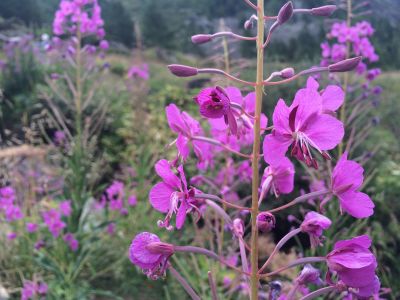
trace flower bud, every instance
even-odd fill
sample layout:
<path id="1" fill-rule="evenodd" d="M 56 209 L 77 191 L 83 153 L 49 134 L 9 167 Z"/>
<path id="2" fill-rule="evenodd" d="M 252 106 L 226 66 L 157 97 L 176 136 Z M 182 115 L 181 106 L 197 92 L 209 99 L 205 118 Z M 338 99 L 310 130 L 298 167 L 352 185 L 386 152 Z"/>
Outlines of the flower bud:
<path id="1" fill-rule="evenodd" d="M 318 285 L 319 284 L 321 284 L 320 273 L 320 271 L 309 264 L 306 264 L 301 272 L 297 278 L 297 282 L 302 285 L 306 285 L 310 283 Z"/>
<path id="2" fill-rule="evenodd" d="M 246 20 L 244 24 L 244 28 L 247 30 L 253 28 L 253 22 L 250 20 Z"/>
<path id="3" fill-rule="evenodd" d="M 281 75 L 280 74 L 281 78 L 286 79 L 290 78 L 294 76 L 295 72 L 293 68 L 286 68 L 280 71 Z"/>
<path id="4" fill-rule="evenodd" d="M 330 72 L 346 72 L 355 69 L 360 62 L 362 58 L 361 56 L 357 56 L 359 57 L 350 58 L 339 62 L 328 66 L 329 73 Z"/>
<path id="5" fill-rule="evenodd" d="M 335 12 L 337 8 L 336 5 L 327 5 L 325 6 L 318 7 L 316 8 L 312 8 L 311 10 L 311 14 L 317 16 L 321 16 L 326 17 L 330 16 Z"/>
<path id="6" fill-rule="evenodd" d="M 198 74 L 198 69 L 189 66 L 174 64 L 170 65 L 169 64 L 168 68 L 172 74 L 173 74 L 178 77 L 189 77 L 194 76 Z"/>
<path id="7" fill-rule="evenodd" d="M 277 22 L 280 26 L 281 25 L 286 22 L 292 17 L 293 13 L 293 5 L 291 1 L 290 1 L 286 3 L 280 10 L 277 17 Z"/>
<path id="8" fill-rule="evenodd" d="M 234 234 L 238 237 L 243 237 L 244 233 L 244 225 L 242 220 L 238 218 L 237 218 L 233 220 L 233 230 Z"/>
<path id="9" fill-rule="evenodd" d="M 268 212 L 262 212 L 258 214 L 256 221 L 257 227 L 260 231 L 264 232 L 268 232 L 272 230 L 275 226 L 276 222 L 274 215 Z"/>
<path id="10" fill-rule="evenodd" d="M 212 40 L 212 35 L 208 34 L 199 34 L 191 37 L 192 42 L 195 44 L 203 44 L 208 42 Z"/>

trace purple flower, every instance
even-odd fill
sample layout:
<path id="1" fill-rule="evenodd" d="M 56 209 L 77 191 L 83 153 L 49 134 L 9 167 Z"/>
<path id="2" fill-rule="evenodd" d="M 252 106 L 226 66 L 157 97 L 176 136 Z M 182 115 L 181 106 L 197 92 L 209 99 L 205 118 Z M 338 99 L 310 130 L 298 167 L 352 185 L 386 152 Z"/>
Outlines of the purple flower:
<path id="1" fill-rule="evenodd" d="M 336 272 L 341 280 L 349 287 L 356 288 L 367 297 L 372 296 L 376 280 L 375 271 L 377 267 L 377 263 L 374 254 L 369 249 L 371 245 L 371 241 L 367 234 L 350 239 L 337 242 L 334 246 L 334 250 L 332 251 L 326 256 L 327 260 L 328 268 L 332 271 Z"/>
<path id="2" fill-rule="evenodd" d="M 339 199 L 341 210 L 343 210 L 356 218 L 363 218 L 371 216 L 374 211 L 374 204 L 368 195 L 358 191 L 363 182 L 363 174 L 364 170 L 361 165 L 353 161 L 347 159 L 347 152 L 345 152 L 337 163 L 332 174 L 332 185 L 331 187 L 332 191 Z"/>
<path id="3" fill-rule="evenodd" d="M 161 242 L 157 235 L 147 232 L 142 232 L 135 237 L 132 242 L 129 251 L 129 257 L 132 263 L 140 267 L 150 279 L 157 279 L 165 274 L 166 269 L 168 265 L 168 260 L 170 256 L 174 253 L 174 249 L 173 245 Z"/>
<path id="4" fill-rule="evenodd" d="M 296 279 L 297 283 L 301 285 L 306 285 L 310 283 L 313 284 L 319 285 L 323 282 L 322 281 L 320 277 L 320 271 L 309 264 L 306 264 L 299 275 Z"/>
<path id="5" fill-rule="evenodd" d="M 36 288 L 36 283 L 35 283 L 31 281 L 25 281 L 21 292 L 21 300 L 26 300 L 33 299 L 36 294 L 37 286 Z"/>
<path id="6" fill-rule="evenodd" d="M 226 115 L 230 112 L 230 100 L 228 95 L 224 89 L 219 86 L 211 88 L 206 88 L 200 91 L 200 92 L 194 99 L 196 103 L 200 106 L 200 114 L 205 117 L 214 119 L 216 118 L 220 118 Z"/>
<path id="7" fill-rule="evenodd" d="M 99 44 L 99 48 L 103 50 L 108 50 L 109 48 L 109 44 L 107 40 L 102 40 Z"/>
<path id="8" fill-rule="evenodd" d="M 273 161 L 265 170 L 261 182 L 261 188 L 260 199 L 262 200 L 264 195 L 270 190 L 277 197 L 281 194 L 287 194 L 292 192 L 294 184 L 294 177 L 295 171 L 293 165 L 288 158 L 284 157 L 278 161 Z"/>
<path id="9" fill-rule="evenodd" d="M 148 64 L 143 64 L 139 65 L 136 65 L 131 67 L 128 72 L 127 74 L 127 78 L 136 78 L 138 77 L 143 79 L 144 80 L 148 80 L 149 78 L 149 73 Z"/>
<path id="10" fill-rule="evenodd" d="M 177 169 L 177 175 L 173 172 L 169 163 L 167 160 L 163 159 L 158 161 L 155 166 L 156 173 L 164 180 L 156 184 L 150 191 L 149 198 L 151 204 L 156 210 L 167 214 L 164 221 L 159 220 L 158 224 L 160 227 L 164 227 L 169 230 L 173 230 L 173 226 L 169 224 L 173 214 L 176 214 L 176 228 L 181 229 L 185 221 L 187 214 L 193 211 L 197 212 L 200 215 L 195 197 L 196 192 L 200 192 L 193 188 L 188 188 L 182 164 Z"/>
<path id="11" fill-rule="evenodd" d="M 27 223 L 26 226 L 26 230 L 30 233 L 36 232 L 38 228 L 38 224 L 34 223 Z"/>
<path id="12" fill-rule="evenodd" d="M 42 213 L 42 215 L 44 222 L 48 228 L 48 229 L 52 234 L 54 238 L 58 237 L 60 233 L 66 226 L 66 225 L 61 219 L 61 213 L 58 211 L 54 209 L 49 209 L 51 210 Z"/>
<path id="13" fill-rule="evenodd" d="M 8 240 L 12 240 L 16 239 L 18 235 L 16 234 L 18 233 L 12 232 L 11 232 L 7 234 L 7 238 Z"/>
<path id="14" fill-rule="evenodd" d="M 131 195 L 128 199 L 128 205 L 133 207 L 137 205 L 137 199 L 135 195 Z"/>
<path id="15" fill-rule="evenodd" d="M 268 212 L 262 212 L 257 215 L 257 218 L 256 223 L 258 229 L 263 232 L 268 232 L 272 230 L 275 226 L 276 222 L 275 216 Z"/>
<path id="16" fill-rule="evenodd" d="M 64 235 L 63 239 L 68 245 L 72 251 L 76 252 L 79 246 L 79 243 L 77 239 L 75 239 L 74 235 L 72 233 L 68 233 Z"/>
<path id="17" fill-rule="evenodd" d="M 313 88 L 305 88 L 298 91 L 291 106 L 289 108 L 282 99 L 278 101 L 273 114 L 274 131 L 265 137 L 263 146 L 264 158 L 266 162 L 271 163 L 277 162 L 283 158 L 289 147 L 292 145 L 291 155 L 304 162 L 309 166 L 317 167 L 317 161 L 312 157 L 311 148 L 314 148 L 324 156 L 327 155 L 325 151 L 335 148 L 343 138 L 344 132 L 343 124 L 333 116 L 323 113 L 323 99 L 319 93 Z"/>
<path id="18" fill-rule="evenodd" d="M 300 226 L 301 230 L 309 235 L 312 247 L 315 247 L 321 244 L 320 237 L 322 236 L 323 230 L 325 230 L 330 227 L 331 223 L 330 219 L 324 216 L 313 211 L 311 211 L 306 214 L 304 220 Z"/>
<path id="19" fill-rule="evenodd" d="M 48 286 L 45 282 L 41 282 L 37 287 L 37 292 L 42 295 L 43 295 L 47 294 L 48 290 Z"/>
<path id="20" fill-rule="evenodd" d="M 340 86 L 334 85 L 328 85 L 325 89 L 319 92 L 321 96 L 322 100 L 322 112 L 325 113 L 332 114 L 340 108 L 344 101 L 345 95 L 343 90 Z M 307 89 L 313 89 L 318 92 L 319 84 L 313 77 L 309 77 L 307 81 Z"/>
<path id="21" fill-rule="evenodd" d="M 192 136 L 201 135 L 204 133 L 199 123 L 188 114 L 188 113 L 180 111 L 175 104 L 171 104 L 166 107 L 166 114 L 169 126 L 171 130 L 177 133 L 178 137 L 175 142 L 178 151 L 178 155 L 184 160 L 186 160 L 190 153 L 190 145 L 192 145 L 195 154 L 199 161 L 198 166 L 199 168 L 204 169 L 212 160 L 211 146 L 207 143 L 194 140 L 192 142 L 191 138 Z"/>
<path id="22" fill-rule="evenodd" d="M 72 211 L 71 204 L 71 200 L 67 200 L 60 202 L 59 206 L 59 210 L 62 215 L 67 217 L 71 215 Z"/>
<path id="23" fill-rule="evenodd" d="M 116 225 L 113 221 L 112 223 L 108 224 L 107 228 L 107 232 L 109 235 L 113 235 L 115 233 Z"/>

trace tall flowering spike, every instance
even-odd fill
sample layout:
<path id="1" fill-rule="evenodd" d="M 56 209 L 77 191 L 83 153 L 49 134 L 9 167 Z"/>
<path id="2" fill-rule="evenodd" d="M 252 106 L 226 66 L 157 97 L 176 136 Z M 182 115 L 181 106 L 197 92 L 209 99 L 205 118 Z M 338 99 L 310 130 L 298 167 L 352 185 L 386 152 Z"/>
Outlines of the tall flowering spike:
<path id="1" fill-rule="evenodd" d="M 371 216 L 374 211 L 374 204 L 368 195 L 358 191 L 362 185 L 363 181 L 363 174 L 364 170 L 361 165 L 353 161 L 347 159 L 347 152 L 345 152 L 337 163 L 332 174 L 332 184 L 331 188 L 333 193 L 338 197 L 341 209 L 356 218 L 363 218 Z"/>
<path id="2" fill-rule="evenodd" d="M 333 116 L 323 113 L 323 100 L 320 94 L 313 88 L 306 88 L 298 91 L 291 106 L 289 108 L 282 99 L 278 101 L 273 114 L 273 118 L 274 128 L 273 132 L 265 137 L 263 145 L 263 149 L 265 161 L 269 163 L 273 163 L 282 159 L 290 146 L 292 146 L 291 155 L 304 162 L 309 166 L 317 167 L 317 162 L 311 151 L 315 149 L 325 157 L 326 155 L 325 151 L 335 148 L 342 140 L 344 133 L 344 127 L 342 123 Z"/>
<path id="3" fill-rule="evenodd" d="M 350 58 L 333 64 L 328 66 L 328 68 L 329 72 L 345 72 L 354 70 L 358 65 L 363 57 L 359 56 L 358 57 Z"/>
<path id="4" fill-rule="evenodd" d="M 211 163 L 213 158 L 210 145 L 206 143 L 194 140 L 194 141 L 191 140 L 192 136 L 199 135 L 203 135 L 203 131 L 198 121 L 192 118 L 189 114 L 185 112 L 181 112 L 175 104 L 171 104 L 166 107 L 166 114 L 169 126 L 172 130 L 178 134 L 178 138 L 176 140 L 176 146 L 178 150 L 178 156 L 185 160 L 187 159 L 190 153 L 190 146 L 192 146 L 193 150 L 199 161 L 198 166 L 200 169 L 204 169 Z"/>
<path id="5" fill-rule="evenodd" d="M 323 230 L 325 230 L 330 227 L 331 223 L 332 223 L 330 219 L 324 216 L 313 211 L 307 213 L 304 219 L 304 220 L 300 226 L 301 230 L 309 235 L 310 239 L 310 242 L 313 248 L 314 247 L 318 246 L 321 244 L 320 237 L 322 236 Z"/>
<path id="6" fill-rule="evenodd" d="M 129 257 L 131 262 L 141 268 L 148 277 L 155 280 L 165 275 L 169 257 L 174 253 L 173 245 L 161 242 L 158 236 L 154 234 L 147 232 L 142 232 L 135 237 L 132 241 L 129 251 Z"/>
<path id="7" fill-rule="evenodd" d="M 198 69 L 193 67 L 183 65 L 175 64 L 171 64 L 173 65 L 169 65 L 168 68 L 172 74 L 178 77 L 189 77 L 196 76 L 198 73 Z"/>
<path id="8" fill-rule="evenodd" d="M 261 182 L 261 195 L 265 195 L 269 190 L 277 197 L 281 194 L 287 194 L 292 192 L 294 184 L 294 178 L 295 170 L 293 165 L 288 158 L 284 157 L 278 161 L 273 161 L 265 170 Z"/>
<path id="9" fill-rule="evenodd" d="M 293 13 L 293 3 L 290 1 L 286 3 L 280 10 L 277 17 L 277 23 L 280 25 L 284 24 L 286 22 L 292 17 Z"/>
<path id="10" fill-rule="evenodd" d="M 330 16 L 335 12 L 337 8 L 336 5 L 325 5 L 327 6 L 323 6 L 314 8 L 311 9 L 311 14 L 313 15 L 326 17 Z"/>
<path id="11" fill-rule="evenodd" d="M 371 245 L 371 241 L 367 234 L 350 239 L 337 242 L 334 246 L 334 250 L 329 253 L 326 257 L 329 270 L 337 273 L 340 280 L 349 287 L 355 288 L 364 294 L 365 298 L 373 295 L 373 288 L 376 284 L 376 280 L 375 271 L 377 267 L 377 263 L 374 254 L 369 249 Z"/>
<path id="12" fill-rule="evenodd" d="M 186 178 L 183 170 L 183 166 L 178 166 L 177 171 L 178 175 L 174 173 L 168 161 L 164 160 L 158 161 L 155 167 L 157 174 L 164 180 L 156 184 L 150 191 L 149 200 L 154 209 L 166 214 L 165 221 L 159 221 L 158 224 L 160 227 L 164 227 L 169 230 L 173 230 L 173 226 L 169 223 L 172 217 L 176 213 L 176 228 L 180 229 L 183 227 L 187 214 L 195 211 L 200 217 L 200 212 L 197 206 L 197 202 L 195 198 L 195 194 L 200 192 L 193 188 L 188 188 Z"/>

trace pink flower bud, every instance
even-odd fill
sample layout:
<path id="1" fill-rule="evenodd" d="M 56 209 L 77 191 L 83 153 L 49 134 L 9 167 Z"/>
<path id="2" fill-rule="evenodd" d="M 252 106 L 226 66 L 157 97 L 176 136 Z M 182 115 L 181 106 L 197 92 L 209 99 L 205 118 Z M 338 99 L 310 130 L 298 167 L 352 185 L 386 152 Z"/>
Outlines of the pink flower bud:
<path id="1" fill-rule="evenodd" d="M 322 283 L 321 279 L 320 278 L 320 271 L 309 264 L 306 264 L 301 272 L 297 278 L 297 282 L 302 285 L 306 285 L 310 283 L 318 285 Z"/>
<path id="2" fill-rule="evenodd" d="M 192 42 L 195 44 L 202 44 L 210 42 L 212 39 L 212 35 L 208 34 L 199 34 L 191 37 Z"/>
<path id="3" fill-rule="evenodd" d="M 328 5 L 319 7 L 315 8 L 312 8 L 311 10 L 311 14 L 313 15 L 326 17 L 330 16 L 335 12 L 337 8 L 336 5 Z"/>
<path id="4" fill-rule="evenodd" d="M 329 73 L 330 72 L 345 72 L 350 71 L 356 68 L 360 62 L 362 58 L 361 56 L 357 56 L 359 57 L 350 58 L 339 62 L 328 66 Z"/>
<path id="5" fill-rule="evenodd" d="M 244 28 L 247 30 L 253 28 L 253 22 L 250 20 L 246 20 L 246 22 L 244 24 Z"/>
<path id="6" fill-rule="evenodd" d="M 146 247 L 146 249 L 152 253 L 157 254 L 168 255 L 172 255 L 174 252 L 174 247 L 172 244 L 161 242 L 155 242 L 148 244 Z"/>
<path id="7" fill-rule="evenodd" d="M 292 17 L 293 13 L 293 5 L 291 1 L 290 1 L 286 3 L 280 10 L 277 17 L 277 23 L 280 25 L 286 22 Z"/>
<path id="8" fill-rule="evenodd" d="M 170 65 L 169 64 L 168 68 L 172 74 L 173 74 L 178 77 L 189 77 L 194 76 L 198 74 L 198 69 L 189 66 L 174 64 Z"/>
<path id="9" fill-rule="evenodd" d="M 268 232 L 272 230 L 275 226 L 276 222 L 274 215 L 268 212 L 262 212 L 258 214 L 256 222 L 257 226 L 258 229 L 263 232 Z"/>
<path id="10" fill-rule="evenodd" d="M 293 68 L 287 68 L 283 69 L 280 73 L 281 73 L 281 77 L 284 79 L 290 78 L 294 76 L 295 72 Z"/>

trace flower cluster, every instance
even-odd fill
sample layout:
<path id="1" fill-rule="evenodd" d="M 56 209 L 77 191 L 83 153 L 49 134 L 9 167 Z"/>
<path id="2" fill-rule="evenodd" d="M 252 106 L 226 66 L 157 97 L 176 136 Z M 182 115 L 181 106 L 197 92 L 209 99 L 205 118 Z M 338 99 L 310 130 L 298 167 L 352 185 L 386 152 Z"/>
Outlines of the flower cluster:
<path id="1" fill-rule="evenodd" d="M 15 190 L 11 187 L 7 186 L 7 187 L 0 188 L 0 213 L 2 213 L 3 214 L 6 221 L 9 222 L 15 221 L 23 218 L 24 216 L 20 207 L 20 206 L 15 203 L 16 199 L 16 195 Z"/>
<path id="2" fill-rule="evenodd" d="M 21 300 L 38 299 L 38 297 L 47 295 L 48 290 L 48 285 L 44 282 L 43 281 L 39 282 L 29 281 L 25 281 L 21 292 Z"/>
<path id="3" fill-rule="evenodd" d="M 106 188 L 105 192 L 96 206 L 98 208 L 104 208 L 106 204 L 111 211 L 118 211 L 122 215 L 128 215 L 128 207 L 132 207 L 136 206 L 137 202 L 137 197 L 133 194 L 127 196 L 125 191 L 126 187 L 124 183 L 115 179 L 110 186 Z"/>

